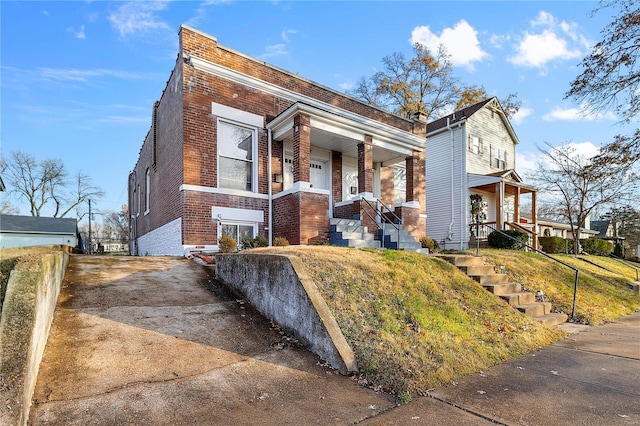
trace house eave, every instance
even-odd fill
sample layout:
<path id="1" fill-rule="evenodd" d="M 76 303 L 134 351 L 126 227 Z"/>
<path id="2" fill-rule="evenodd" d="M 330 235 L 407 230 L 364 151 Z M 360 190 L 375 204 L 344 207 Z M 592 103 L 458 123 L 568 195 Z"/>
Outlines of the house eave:
<path id="1" fill-rule="evenodd" d="M 420 136 L 403 130 L 317 100 L 308 96 L 280 87 L 276 85 L 242 73 L 195 56 L 190 56 L 190 63 L 196 69 L 255 89 L 276 96 L 295 102 L 300 110 L 312 113 L 315 117 L 330 121 L 345 128 L 350 128 L 373 136 L 382 142 L 391 143 L 407 149 L 421 151 L 425 149 L 426 140 L 424 136 Z M 286 112 L 292 109 L 290 107 L 269 123 L 266 128 L 274 129 L 290 118 Z"/>

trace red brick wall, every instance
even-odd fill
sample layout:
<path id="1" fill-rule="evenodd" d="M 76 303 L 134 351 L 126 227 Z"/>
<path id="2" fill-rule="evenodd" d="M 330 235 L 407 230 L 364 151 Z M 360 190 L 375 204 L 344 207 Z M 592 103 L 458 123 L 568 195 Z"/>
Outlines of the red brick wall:
<path id="1" fill-rule="evenodd" d="M 372 107 L 338 92 L 311 82 L 311 81 L 270 66 L 263 62 L 240 54 L 224 47 L 220 46 L 214 38 L 203 34 L 183 26 L 180 32 L 184 57 L 195 56 L 257 78 L 284 88 L 291 90 L 369 118 L 394 126 L 409 132 L 415 132 L 422 135 L 426 134 L 426 126 L 422 123 L 414 122 Z"/>
<path id="2" fill-rule="evenodd" d="M 332 151 L 332 192 L 333 202 L 336 203 L 342 201 L 343 191 L 342 182 L 343 178 L 342 161 L 342 152 Z"/>
<path id="3" fill-rule="evenodd" d="M 306 182 L 310 182 L 310 130 L 310 116 L 303 114 L 299 114 L 294 117 L 293 148 L 293 181 L 297 182 L 301 181 Z"/>
<path id="4" fill-rule="evenodd" d="M 129 209 L 132 214 L 137 213 L 137 199 L 133 200 L 133 188 L 139 184 L 141 194 L 140 213 L 137 218 L 132 219 L 132 226 L 136 231 L 135 237 L 141 236 L 180 217 L 183 211 L 182 199 L 183 195 L 179 190 L 183 177 L 182 155 L 183 151 L 182 112 L 182 63 L 178 62 L 170 77 L 166 87 L 158 104 L 155 126 L 155 144 L 153 122 L 140 151 L 137 163 L 129 180 Z M 150 172 L 150 204 L 147 208 L 145 202 L 146 184 L 145 173 L 148 168 Z M 152 120 L 152 107 L 148 113 Z M 143 214 L 148 208 L 149 214 Z M 156 167 L 153 166 L 155 155 Z"/>
<path id="5" fill-rule="evenodd" d="M 290 244 L 311 244 L 320 240 L 328 240 L 329 234 L 329 220 L 327 216 L 327 211 L 329 207 L 329 200 L 327 195 L 314 193 L 300 192 L 295 192 L 273 200 L 274 231 L 273 238 L 282 237 L 286 237 Z"/>
<path id="6" fill-rule="evenodd" d="M 373 193 L 373 143 L 371 135 L 366 135 L 363 143 L 358 144 L 358 184 L 359 192 L 364 192 Z"/>
<path id="7" fill-rule="evenodd" d="M 385 167 L 381 167 L 380 171 L 381 185 L 381 201 L 387 205 L 392 206 L 395 200 L 394 179 L 394 166 L 387 166 Z"/>

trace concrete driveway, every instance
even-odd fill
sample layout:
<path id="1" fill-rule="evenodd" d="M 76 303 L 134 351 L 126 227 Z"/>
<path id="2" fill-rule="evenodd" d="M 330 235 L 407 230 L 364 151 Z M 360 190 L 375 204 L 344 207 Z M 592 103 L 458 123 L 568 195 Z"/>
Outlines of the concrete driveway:
<path id="1" fill-rule="evenodd" d="M 207 268 L 183 259 L 140 257 L 101 257 L 73 256 L 68 269 L 41 366 L 30 416 L 30 425 L 178 425 L 333 424 L 338 425 L 353 424 L 393 407 L 394 403 L 387 395 L 374 392 L 324 366 L 317 357 L 287 339 L 279 330 L 212 279 Z"/>

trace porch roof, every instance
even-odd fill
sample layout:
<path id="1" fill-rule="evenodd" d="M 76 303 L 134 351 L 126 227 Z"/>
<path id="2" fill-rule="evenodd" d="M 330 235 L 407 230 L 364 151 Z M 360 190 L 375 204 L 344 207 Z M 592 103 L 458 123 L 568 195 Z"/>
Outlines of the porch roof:
<path id="1" fill-rule="evenodd" d="M 311 134 L 311 142 L 312 146 L 334 151 L 338 151 L 348 156 L 357 157 L 357 145 L 365 140 L 365 135 L 371 135 L 373 142 L 373 161 L 389 165 L 402 161 L 407 157 L 413 155 L 413 151 L 424 151 L 426 144 L 426 138 L 383 123 L 379 122 L 327 104 L 325 110 L 302 102 L 296 102 L 265 125 L 271 130 L 273 139 L 280 140 L 293 141 L 293 121 L 295 116 L 301 113 L 310 116 Z"/>
<path id="2" fill-rule="evenodd" d="M 505 189 L 506 193 L 512 194 L 515 192 L 512 188 L 520 188 L 520 193 L 528 193 L 537 192 L 537 188 L 523 183 L 519 175 L 513 170 L 507 170 L 485 175 L 468 173 L 468 187 L 481 190 L 488 192 L 495 192 L 495 183 L 504 182 L 506 187 Z"/>

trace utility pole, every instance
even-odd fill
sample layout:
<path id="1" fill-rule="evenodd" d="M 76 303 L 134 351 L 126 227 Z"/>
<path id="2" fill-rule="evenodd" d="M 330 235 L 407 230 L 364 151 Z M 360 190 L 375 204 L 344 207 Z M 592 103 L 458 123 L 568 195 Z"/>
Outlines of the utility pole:
<path id="1" fill-rule="evenodd" d="M 91 215 L 92 217 L 91 208 L 91 201 L 89 198 L 88 202 L 89 208 L 89 215 L 88 213 L 89 219 L 89 229 L 88 236 L 89 234 L 88 241 L 88 254 L 92 254 L 92 243 L 91 232 L 92 234 L 91 227 Z"/>

